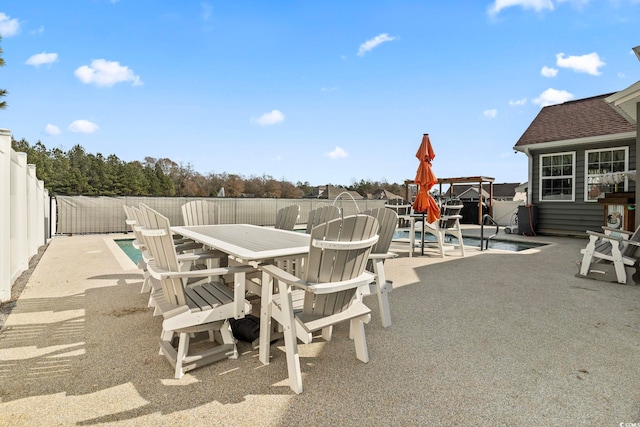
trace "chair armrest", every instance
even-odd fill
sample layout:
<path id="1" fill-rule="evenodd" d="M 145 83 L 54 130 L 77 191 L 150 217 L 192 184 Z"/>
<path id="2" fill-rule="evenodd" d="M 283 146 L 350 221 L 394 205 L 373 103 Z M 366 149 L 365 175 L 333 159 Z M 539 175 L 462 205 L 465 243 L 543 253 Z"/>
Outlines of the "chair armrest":
<path id="1" fill-rule="evenodd" d="M 328 240 L 312 239 L 311 245 L 318 248 L 327 249 L 340 249 L 345 250 L 349 249 L 354 250 L 372 246 L 378 241 L 379 237 L 377 234 L 372 237 L 364 240 L 356 241 L 340 241 Z"/>
<path id="2" fill-rule="evenodd" d="M 191 241 L 191 242 L 177 244 L 176 245 L 174 241 L 176 252 L 183 252 L 189 250 L 203 249 L 203 245 L 200 243 L 195 242 Z"/>
<path id="3" fill-rule="evenodd" d="M 462 215 L 457 214 L 455 215 L 441 215 L 440 219 L 442 220 L 455 219 L 462 219 Z"/>
<path id="4" fill-rule="evenodd" d="M 179 254 L 177 256 L 178 261 L 195 261 L 222 257 L 226 255 L 223 251 L 214 250 L 213 251 L 199 252 L 191 252 Z"/>
<path id="5" fill-rule="evenodd" d="M 630 231 L 617 228 L 613 228 L 605 226 L 601 226 L 602 230 L 606 232 L 606 231 L 619 233 L 622 234 L 630 236 L 634 233 Z"/>
<path id="6" fill-rule="evenodd" d="M 394 258 L 398 256 L 398 254 L 391 252 L 388 252 L 384 253 L 371 253 L 368 258 L 373 260 L 382 259 L 389 259 Z"/>
<path id="7" fill-rule="evenodd" d="M 174 278 L 192 278 L 214 276 L 219 276 L 234 273 L 248 273 L 254 271 L 254 267 L 248 266 L 220 267 L 211 269 L 193 270 L 181 272 L 172 272 L 158 267 L 153 260 L 148 265 L 148 270 L 153 278 L 160 280 Z"/>
<path id="8" fill-rule="evenodd" d="M 260 265 L 259 268 L 270 276 L 276 279 L 284 282 L 288 284 L 312 293 L 321 294 L 331 293 L 359 287 L 371 283 L 375 277 L 372 273 L 365 271 L 359 276 L 349 280 L 324 283 L 307 283 L 303 280 L 271 264 Z"/>
<path id="9" fill-rule="evenodd" d="M 605 234 L 589 230 L 585 231 L 589 236 L 590 237 L 595 237 L 607 240 L 619 242 L 630 243 L 634 242 L 624 238 L 608 234 Z"/>

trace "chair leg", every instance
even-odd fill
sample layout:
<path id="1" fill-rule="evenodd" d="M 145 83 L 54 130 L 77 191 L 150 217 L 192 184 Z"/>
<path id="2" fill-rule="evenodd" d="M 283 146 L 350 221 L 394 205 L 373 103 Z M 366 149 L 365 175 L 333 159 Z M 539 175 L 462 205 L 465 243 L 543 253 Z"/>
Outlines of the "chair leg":
<path id="1" fill-rule="evenodd" d="M 143 283 L 141 289 L 141 293 L 145 293 L 151 291 L 151 285 L 150 281 L 151 281 L 150 273 L 146 270 L 144 270 L 143 276 L 144 278 Z"/>
<path id="2" fill-rule="evenodd" d="M 463 240 L 462 233 L 459 224 L 458 224 L 456 232 L 456 236 L 459 242 L 460 254 L 463 258 L 465 255 Z"/>
<path id="3" fill-rule="evenodd" d="M 261 281 L 262 285 L 261 292 L 260 332 L 259 341 L 259 360 L 265 365 L 269 364 L 271 332 L 273 326 L 272 321 L 272 294 L 273 282 L 267 274 L 263 272 Z"/>
<path id="4" fill-rule="evenodd" d="M 229 322 L 227 319 L 222 326 L 219 332 L 220 332 L 222 344 L 233 344 L 233 354 L 227 358 L 232 359 L 238 359 L 238 352 L 236 346 L 235 347 L 236 341 L 234 337 L 233 337 Z"/>
<path id="5" fill-rule="evenodd" d="M 356 351 L 356 355 L 357 359 L 365 363 L 368 363 L 369 359 L 368 351 L 366 341 L 364 326 L 364 322 L 361 316 L 360 318 L 355 318 L 350 321 L 350 329 L 353 334 L 354 342 Z"/>
<path id="6" fill-rule="evenodd" d="M 171 343 L 173 339 L 174 333 L 173 331 L 169 331 L 163 330 L 161 334 L 161 340 L 165 342 Z M 159 353 L 161 355 L 165 354 L 161 346 Z"/>
<path id="7" fill-rule="evenodd" d="M 183 367 L 183 363 L 186 356 L 188 352 L 190 337 L 188 333 L 179 333 L 179 339 L 176 358 L 175 373 L 175 378 L 177 379 L 181 378 L 184 374 Z"/>
<path id="8" fill-rule="evenodd" d="M 625 267 L 621 251 L 620 250 L 619 245 L 613 243 L 612 247 L 612 251 L 613 263 L 615 268 L 617 281 L 622 284 L 626 284 L 627 280 Z"/>
<path id="9" fill-rule="evenodd" d="M 597 236 L 590 236 L 589 242 L 585 248 L 583 252 L 583 257 L 580 268 L 580 274 L 585 277 L 589 272 L 595 248 L 596 242 L 598 240 Z"/>
<path id="10" fill-rule="evenodd" d="M 286 351 L 287 365 L 290 387 L 295 393 L 302 393 L 302 384 L 301 371 L 297 344 L 296 329 L 292 304 L 291 287 L 284 282 L 280 282 L 279 287 L 281 302 L 282 306 L 284 337 Z M 262 342 L 261 347 L 262 350 Z"/>
<path id="11" fill-rule="evenodd" d="M 437 233 L 438 245 L 442 259 L 443 258 L 445 257 L 445 250 L 444 246 L 445 236 L 446 233 L 442 230 L 438 230 Z"/>
<path id="12" fill-rule="evenodd" d="M 375 283 L 381 316 L 381 323 L 384 328 L 391 326 L 390 310 L 386 285 L 386 276 L 385 274 L 383 260 L 376 260 L 374 263 Z"/>
<path id="13" fill-rule="evenodd" d="M 322 331 L 321 335 L 324 340 L 328 342 L 329 341 L 331 341 L 332 336 L 333 326 L 329 326 L 327 327 L 322 329 Z"/>

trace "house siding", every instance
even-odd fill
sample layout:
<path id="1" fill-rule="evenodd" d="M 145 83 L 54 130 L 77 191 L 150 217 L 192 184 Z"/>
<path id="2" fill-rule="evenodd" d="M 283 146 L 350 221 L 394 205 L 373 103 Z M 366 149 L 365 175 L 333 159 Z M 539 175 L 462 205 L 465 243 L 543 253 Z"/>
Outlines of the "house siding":
<path id="1" fill-rule="evenodd" d="M 629 146 L 629 169 L 633 170 L 636 163 L 636 138 L 626 140 L 591 144 L 567 145 L 555 149 L 535 150 L 533 145 L 530 152 L 533 160 L 532 180 L 530 187 L 532 203 L 538 207 L 537 226 L 537 232 L 541 234 L 571 235 L 584 236 L 587 230 L 599 230 L 604 224 L 604 208 L 602 204 L 592 201 L 586 202 L 584 193 L 585 179 L 585 151 L 595 149 Z M 575 202 L 559 201 L 541 201 L 539 192 L 540 188 L 540 155 L 557 153 L 562 152 L 575 152 Z M 629 180 L 627 191 L 635 192 L 636 182 Z M 619 191 L 624 191 L 622 187 Z"/>

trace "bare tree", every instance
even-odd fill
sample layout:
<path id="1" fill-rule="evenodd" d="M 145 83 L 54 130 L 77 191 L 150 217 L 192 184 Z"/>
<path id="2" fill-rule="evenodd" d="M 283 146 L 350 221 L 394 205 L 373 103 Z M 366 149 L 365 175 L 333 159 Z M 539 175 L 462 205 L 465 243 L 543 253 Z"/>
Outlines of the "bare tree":
<path id="1" fill-rule="evenodd" d="M 1 47 L 0 46 L 0 67 L 5 65 L 4 59 L 1 56 L 3 52 Z M 8 94 L 7 90 L 3 89 L 0 89 L 0 99 Z M 0 109 L 4 109 L 8 106 L 7 105 L 6 101 L 0 101 Z M 0 40 L 1 42 L 1 38 L 0 36 Z"/>

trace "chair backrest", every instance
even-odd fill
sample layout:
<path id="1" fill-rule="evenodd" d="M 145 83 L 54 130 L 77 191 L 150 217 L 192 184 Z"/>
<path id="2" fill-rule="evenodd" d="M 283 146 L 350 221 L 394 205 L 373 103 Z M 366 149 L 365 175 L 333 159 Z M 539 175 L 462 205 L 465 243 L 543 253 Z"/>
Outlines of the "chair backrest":
<path id="1" fill-rule="evenodd" d="M 465 206 L 461 204 L 446 204 L 442 206 L 441 211 L 440 228 L 451 228 L 457 225 L 462 217 L 460 213 Z"/>
<path id="2" fill-rule="evenodd" d="M 291 205 L 286 207 L 282 208 L 277 212 L 275 226 L 276 229 L 279 229 L 292 231 L 294 228 L 298 219 L 300 211 L 300 205 Z"/>
<path id="3" fill-rule="evenodd" d="M 379 240 L 372 248 L 371 253 L 377 253 L 379 254 L 388 252 L 398 221 L 398 214 L 393 209 L 387 208 L 375 208 L 366 211 L 363 213 L 374 217 L 378 220 L 379 226 L 379 232 L 378 230 Z"/>
<path id="4" fill-rule="evenodd" d="M 158 212 L 143 204 L 140 204 L 140 209 L 142 214 L 145 218 L 147 226 L 142 229 L 142 233 L 145 239 L 145 243 L 156 265 L 161 269 L 173 272 L 180 272 L 179 265 L 168 218 Z M 178 306 L 187 304 L 182 281 L 178 278 L 161 280 L 161 284 L 166 302 Z"/>
<path id="5" fill-rule="evenodd" d="M 640 257 L 640 248 L 635 245 L 627 244 L 622 251 L 622 255 L 628 257 L 636 258 Z M 629 238 L 629 241 L 640 242 L 640 225 Z"/>
<path id="6" fill-rule="evenodd" d="M 125 205 L 123 205 L 123 209 L 125 213 L 126 221 L 126 223 L 132 231 L 134 231 L 134 227 L 133 227 L 136 223 L 136 221 L 132 212 L 131 211 L 129 206 Z"/>
<path id="7" fill-rule="evenodd" d="M 196 200 L 185 203 L 182 207 L 182 213 L 184 225 L 188 226 L 199 225 L 214 225 L 219 223 L 219 206 L 206 200 Z"/>
<path id="8" fill-rule="evenodd" d="M 136 226 L 140 226 L 138 220 L 134 212 L 133 213 L 133 208 L 127 205 L 123 205 L 123 209 L 125 213 L 126 219 L 126 223 L 134 234 L 136 240 L 139 244 L 143 244 L 142 238 L 139 234 L 137 229 L 136 231 Z"/>
<path id="9" fill-rule="evenodd" d="M 306 233 L 309 234 L 314 227 L 318 225 L 334 219 L 340 218 L 341 214 L 339 208 L 333 205 L 325 205 L 316 208 L 309 213 L 309 217 L 307 222 Z"/>
<path id="10" fill-rule="evenodd" d="M 395 211 L 399 215 L 411 215 L 411 204 L 405 199 L 397 198 L 395 199 L 391 199 L 386 202 L 385 206 Z"/>
<path id="11" fill-rule="evenodd" d="M 363 274 L 371 249 L 378 239 L 377 232 L 379 227 L 377 219 L 368 215 L 358 214 L 328 221 L 313 228 L 310 237 L 310 248 L 304 273 L 304 279 L 307 284 L 317 284 L 347 281 Z M 322 286 L 316 286 L 314 292 L 306 292 L 303 309 L 304 314 L 325 316 L 343 311 L 348 307 L 358 288 L 346 286 L 337 292 L 322 293 Z"/>

